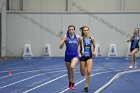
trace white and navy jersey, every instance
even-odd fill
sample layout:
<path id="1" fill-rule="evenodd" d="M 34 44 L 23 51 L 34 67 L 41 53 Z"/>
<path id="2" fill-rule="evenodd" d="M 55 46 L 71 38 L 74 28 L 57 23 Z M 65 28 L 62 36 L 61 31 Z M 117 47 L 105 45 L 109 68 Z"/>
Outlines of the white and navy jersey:
<path id="1" fill-rule="evenodd" d="M 92 40 L 90 36 L 88 39 L 83 37 L 84 50 L 84 56 L 87 57 L 92 57 L 92 50 L 91 48 L 92 44 Z"/>
<path id="2" fill-rule="evenodd" d="M 65 45 L 66 43 L 66 48 L 65 55 L 78 55 L 78 39 L 76 35 L 75 34 L 74 38 L 72 38 L 68 35 L 66 41 Z"/>
<path id="3" fill-rule="evenodd" d="M 131 39 L 131 48 L 139 48 L 139 43 L 140 37 L 138 36 L 133 36 Z"/>

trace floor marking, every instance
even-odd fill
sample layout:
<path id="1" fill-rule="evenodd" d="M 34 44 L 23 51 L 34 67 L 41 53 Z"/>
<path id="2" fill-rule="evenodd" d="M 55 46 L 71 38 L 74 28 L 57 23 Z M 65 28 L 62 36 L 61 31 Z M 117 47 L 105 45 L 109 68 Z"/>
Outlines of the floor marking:
<path id="1" fill-rule="evenodd" d="M 24 79 L 21 80 L 7 85 L 0 87 L 0 89 L 5 88 L 12 85 L 25 81 L 39 76 L 46 74 L 46 73 L 41 73 L 43 74 L 38 74 L 28 78 Z M 47 72 L 50 73 L 57 72 L 55 71 L 51 72 Z M 60 71 L 56 71 L 58 72 L 60 72 Z M 66 71 L 65 69 L 64 71 Z M 62 71 L 63 71 L 63 70 L 62 69 Z"/>
<path id="2" fill-rule="evenodd" d="M 101 74 L 112 72 L 121 71 L 123 70 L 115 70 L 113 71 L 107 71 L 94 74 L 91 75 L 91 77 L 94 76 Z M 76 83 L 75 85 L 77 85 L 86 80 L 87 79 L 82 79 L 82 80 Z M 67 88 L 62 91 L 58 93 L 63 93 L 67 91 L 68 90 L 70 89 L 68 88 Z"/>
<path id="3" fill-rule="evenodd" d="M 136 69 L 138 70 L 132 70 L 120 72 L 118 73 L 108 82 L 96 91 L 93 93 L 100 93 L 104 90 L 110 85 L 112 84 L 114 80 L 115 80 L 121 76 L 128 73 L 139 72 L 140 70 L 140 69 Z"/>
<path id="4" fill-rule="evenodd" d="M 30 71 L 32 70 L 28 71 L 26 71 L 13 74 L 13 75 L 17 75 L 25 73 L 36 72 L 42 72 L 48 70 L 57 70 L 53 68 L 54 69 L 46 69 L 34 70 Z M 7 75 L 5 76 L 0 77 L 0 79 L 8 77 Z M 60 69 L 62 69 L 61 67 Z M 12 71 L 11 69 L 10 71 Z M 6 72 L 8 72 L 7 70 Z M 58 67 L 58 69 L 59 69 L 59 68 Z M 65 71 L 65 68 L 64 69 Z"/>
<path id="5" fill-rule="evenodd" d="M 48 84 L 59 79 L 64 77 L 68 75 L 66 74 L 65 74 L 61 76 L 47 82 L 35 87 L 21 93 L 27 93 L 38 88 Z"/>

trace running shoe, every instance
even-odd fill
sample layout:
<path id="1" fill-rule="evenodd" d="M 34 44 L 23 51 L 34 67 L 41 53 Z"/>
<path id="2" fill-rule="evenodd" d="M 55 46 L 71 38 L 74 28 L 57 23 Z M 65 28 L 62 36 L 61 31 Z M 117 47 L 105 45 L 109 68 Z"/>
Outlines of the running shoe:
<path id="1" fill-rule="evenodd" d="M 129 69 L 133 69 L 133 65 L 131 65 L 130 64 Z"/>
<path id="2" fill-rule="evenodd" d="M 73 90 L 75 89 L 75 85 L 76 84 L 72 83 L 70 89 Z"/>
<path id="3" fill-rule="evenodd" d="M 71 82 L 69 82 L 69 89 L 71 86 Z"/>
<path id="4" fill-rule="evenodd" d="M 85 87 L 84 90 L 86 92 L 88 92 L 88 87 Z"/>

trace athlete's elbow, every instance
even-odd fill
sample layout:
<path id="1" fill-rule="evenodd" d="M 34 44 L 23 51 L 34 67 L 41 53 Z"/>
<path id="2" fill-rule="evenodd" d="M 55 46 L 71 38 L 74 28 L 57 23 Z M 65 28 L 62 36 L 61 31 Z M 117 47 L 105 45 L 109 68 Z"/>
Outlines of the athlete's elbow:
<path id="1" fill-rule="evenodd" d="M 59 48 L 60 49 L 62 49 L 64 47 L 60 45 Z"/>
<path id="2" fill-rule="evenodd" d="M 59 48 L 60 49 L 62 49 L 61 45 Z"/>

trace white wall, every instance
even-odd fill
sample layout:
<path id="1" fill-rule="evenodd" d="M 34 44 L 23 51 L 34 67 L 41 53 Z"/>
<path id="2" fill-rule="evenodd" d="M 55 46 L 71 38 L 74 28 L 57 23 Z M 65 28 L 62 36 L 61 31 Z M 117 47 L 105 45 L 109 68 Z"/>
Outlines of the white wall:
<path id="1" fill-rule="evenodd" d="M 61 36 L 59 35 L 62 30 L 64 36 L 65 33 L 66 35 L 67 27 L 71 24 L 72 24 L 76 26 L 76 34 L 80 34 L 79 28 L 84 25 L 86 25 L 90 27 L 90 34 L 95 37 L 95 41 L 101 45 L 101 51 L 103 55 L 103 56 L 107 56 L 109 48 L 109 44 L 114 43 L 116 44 L 119 56 L 124 56 L 126 55 L 128 43 L 126 42 L 128 34 L 132 33 L 134 28 L 136 27 L 140 27 L 140 13 L 93 13 L 89 14 L 79 13 L 32 13 L 23 13 L 19 12 L 21 13 L 8 13 L 7 16 L 7 29 L 6 46 L 7 44 L 6 50 L 7 56 L 22 56 L 23 49 L 25 44 L 27 43 L 31 44 L 33 53 L 36 56 L 41 56 L 43 48 L 46 43 L 51 45 L 51 52 L 52 56 L 64 56 L 64 52 L 65 48 L 61 50 L 59 49 L 60 39 Z"/>
<path id="2" fill-rule="evenodd" d="M 22 0 L 9 0 L 10 2 L 9 1 L 10 7 L 10 9 L 15 10 L 21 10 L 19 9 L 23 6 L 23 10 L 26 11 L 67 11 L 65 10 L 72 11 L 80 11 L 75 7 L 74 6 L 75 4 L 81 6 L 86 9 L 90 11 L 106 11 L 104 12 L 113 11 L 140 11 L 140 0 L 23 0 L 23 5 L 22 4 Z"/>
<path id="3" fill-rule="evenodd" d="M 125 11 L 140 11 L 140 0 L 125 0 L 124 3 Z"/>
<path id="4" fill-rule="evenodd" d="M 66 0 L 23 0 L 23 10 L 26 11 L 66 11 Z"/>
<path id="5" fill-rule="evenodd" d="M 18 10 L 16 11 L 20 10 L 20 0 L 9 0 L 9 9 L 12 10 Z"/>
<path id="6" fill-rule="evenodd" d="M 69 11 L 80 11 L 73 5 L 77 4 L 75 5 L 80 6 L 89 11 L 96 11 L 94 12 L 99 11 L 107 11 L 105 12 L 110 11 L 121 11 L 121 0 L 69 0 Z"/>

